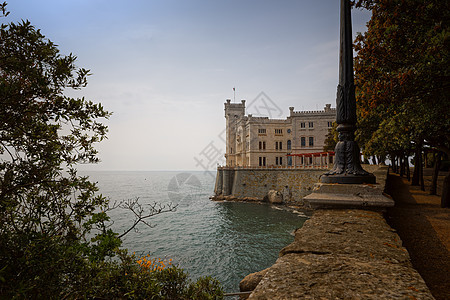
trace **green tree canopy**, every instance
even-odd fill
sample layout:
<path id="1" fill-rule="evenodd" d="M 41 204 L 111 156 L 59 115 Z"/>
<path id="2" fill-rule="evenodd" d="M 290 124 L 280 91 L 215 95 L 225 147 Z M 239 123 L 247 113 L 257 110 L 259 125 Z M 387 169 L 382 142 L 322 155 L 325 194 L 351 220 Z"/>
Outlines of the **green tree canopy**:
<path id="1" fill-rule="evenodd" d="M 450 79 L 449 64 L 450 34 L 449 30 L 450 12 L 450 5 L 448 1 L 431 0 L 433 1 L 418 0 L 404 1 L 398 0 L 357 1 L 357 6 L 363 6 L 372 10 L 372 17 L 368 24 L 367 33 L 357 35 L 355 47 L 357 54 L 355 61 L 355 73 L 360 129 L 357 136 L 367 154 L 388 154 L 392 151 L 408 149 L 412 146 L 425 142 L 450 154 L 450 119 L 446 116 L 450 115 Z"/>
<path id="2" fill-rule="evenodd" d="M 86 257 L 102 259 L 121 243 L 112 232 L 105 229 L 101 234 L 109 235 L 110 239 L 98 239 L 93 243 L 85 236 L 91 229 L 107 220 L 106 215 L 98 210 L 107 205 L 107 200 L 100 195 L 96 196 L 97 187 L 86 178 L 78 176 L 74 165 L 80 163 L 98 161 L 93 145 L 106 137 L 107 127 L 98 121 L 111 115 L 100 105 L 87 100 L 68 97 L 62 93 L 68 88 L 79 89 L 86 85 L 89 71 L 75 65 L 76 57 L 71 54 L 65 55 L 60 54 L 58 48 L 27 21 L 18 23 L 2 24 L 0 30 L 0 264 L 0 281 L 15 283 L 18 293 L 25 295 L 31 290 L 39 297 L 53 293 L 63 292 L 62 283 L 68 281 L 67 289 L 82 282 L 79 276 L 87 264 Z M 2 8 L 5 16 L 5 2 Z"/>
<path id="3" fill-rule="evenodd" d="M 449 29 L 450 17 L 450 2 L 437 0 L 357 0 L 356 6 L 372 9 L 372 16 L 368 24 L 367 32 L 358 35 L 355 42 L 355 49 L 357 53 L 355 60 L 355 75 L 359 125 L 357 137 L 365 155 L 390 156 L 394 161 L 397 156 L 402 164 L 408 166 L 407 157 L 414 151 L 415 165 L 412 183 L 418 186 L 420 177 L 423 190 L 424 186 L 421 157 L 423 145 L 426 145 L 450 155 L 450 72 L 450 33 Z M 442 198 L 443 206 L 450 205 L 450 192 L 444 192 Z M 449 191 L 450 177 L 446 177 L 444 191 Z"/>

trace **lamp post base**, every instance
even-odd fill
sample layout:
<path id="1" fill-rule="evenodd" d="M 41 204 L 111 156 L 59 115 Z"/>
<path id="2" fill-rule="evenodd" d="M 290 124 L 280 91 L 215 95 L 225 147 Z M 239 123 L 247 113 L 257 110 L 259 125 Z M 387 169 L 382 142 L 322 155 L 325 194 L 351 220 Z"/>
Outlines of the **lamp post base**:
<path id="1" fill-rule="evenodd" d="M 376 178 L 373 174 L 369 173 L 362 175 L 347 174 L 343 173 L 345 174 L 339 174 L 329 175 L 325 174 L 320 177 L 320 182 L 323 183 L 327 183 L 348 184 L 375 184 L 376 182 Z"/>
<path id="2" fill-rule="evenodd" d="M 384 184 L 346 184 L 324 183 L 317 183 L 314 188 L 313 192 L 303 198 L 305 205 L 313 209 L 330 209 L 351 208 L 383 210 L 386 208 L 394 206 L 394 201 L 383 194 Z"/>

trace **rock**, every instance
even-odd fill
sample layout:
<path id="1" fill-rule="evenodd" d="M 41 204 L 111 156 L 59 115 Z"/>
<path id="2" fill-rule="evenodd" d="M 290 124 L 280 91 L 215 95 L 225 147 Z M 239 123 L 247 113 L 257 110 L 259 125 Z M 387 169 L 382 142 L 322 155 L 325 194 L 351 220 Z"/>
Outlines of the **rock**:
<path id="1" fill-rule="evenodd" d="M 219 195 L 215 195 L 210 197 L 211 200 L 214 201 L 222 201 L 224 200 L 224 196 L 221 194 Z"/>
<path id="2" fill-rule="evenodd" d="M 289 187 L 286 186 L 283 190 L 282 195 L 284 202 L 290 202 L 292 199 L 292 192 Z"/>
<path id="3" fill-rule="evenodd" d="M 251 201 L 259 202 L 264 201 L 262 199 L 255 197 L 248 197 L 252 200 Z"/>
<path id="4" fill-rule="evenodd" d="M 244 200 L 250 202 L 259 202 L 262 200 L 255 197 L 245 197 Z"/>
<path id="5" fill-rule="evenodd" d="M 270 190 L 268 193 L 268 199 L 269 203 L 275 204 L 279 204 L 283 203 L 283 195 L 279 192 L 274 190 Z"/>
<path id="6" fill-rule="evenodd" d="M 241 292 L 252 291 L 254 290 L 269 269 L 270 268 L 268 268 L 261 271 L 249 274 L 240 282 L 239 287 Z"/>

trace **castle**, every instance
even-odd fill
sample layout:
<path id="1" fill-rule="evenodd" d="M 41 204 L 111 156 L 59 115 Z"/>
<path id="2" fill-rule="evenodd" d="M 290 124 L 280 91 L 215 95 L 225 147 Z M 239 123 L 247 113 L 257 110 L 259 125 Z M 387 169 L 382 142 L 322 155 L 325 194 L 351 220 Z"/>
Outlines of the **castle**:
<path id="1" fill-rule="evenodd" d="M 294 107 L 289 107 L 290 115 L 285 119 L 270 119 L 266 117 L 254 117 L 250 114 L 245 116 L 245 99 L 238 103 L 231 103 L 231 100 L 226 100 L 225 107 L 226 129 L 226 151 L 225 155 L 227 167 L 285 167 L 308 166 L 316 163 L 314 155 L 301 155 L 322 152 L 326 136 L 336 118 L 336 108 L 331 108 L 331 104 L 327 104 L 322 111 L 294 111 Z M 327 165 L 332 162 L 332 157 L 328 156 Z"/>

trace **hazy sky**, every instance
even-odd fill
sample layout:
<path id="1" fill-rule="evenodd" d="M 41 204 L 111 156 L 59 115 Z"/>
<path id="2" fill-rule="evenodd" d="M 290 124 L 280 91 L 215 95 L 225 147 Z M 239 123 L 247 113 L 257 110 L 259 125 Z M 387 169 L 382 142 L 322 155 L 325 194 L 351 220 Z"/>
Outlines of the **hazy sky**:
<path id="1" fill-rule="evenodd" d="M 339 0 L 285 0 L 281 1 L 251 0 L 135 0 L 127 1 L 105 0 L 10 0 L 7 7 L 11 13 L 3 22 L 28 19 L 47 37 L 58 45 L 63 54 L 74 53 L 78 58 L 77 65 L 91 70 L 88 87 L 72 95 L 83 96 L 101 104 L 114 115 L 105 123 L 109 126 L 108 140 L 97 145 L 102 163 L 81 169 L 98 170 L 202 170 L 204 166 L 213 170 L 225 147 L 221 134 L 225 128 L 224 103 L 226 99 L 233 99 L 233 87 L 236 87 L 236 102 L 245 99 L 252 105 L 247 112 L 285 119 L 291 105 L 297 110 L 316 110 L 331 102 L 334 108 L 338 80 Z M 368 11 L 353 10 L 353 34 L 366 30 L 365 24 L 371 16 Z M 265 102 L 274 110 L 257 109 Z M 265 96 L 257 98 L 262 91 Z"/>

